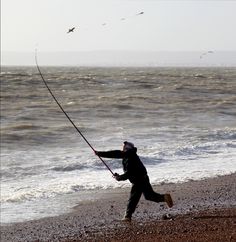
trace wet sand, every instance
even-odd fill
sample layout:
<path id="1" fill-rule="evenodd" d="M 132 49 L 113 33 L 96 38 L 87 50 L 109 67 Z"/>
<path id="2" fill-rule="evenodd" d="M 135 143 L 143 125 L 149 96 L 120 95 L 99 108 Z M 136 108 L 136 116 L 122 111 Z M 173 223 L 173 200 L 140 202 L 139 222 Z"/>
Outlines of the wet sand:
<path id="1" fill-rule="evenodd" d="M 168 192 L 171 193 L 174 201 L 174 207 L 170 209 L 163 203 L 157 204 L 146 200 L 142 197 L 138 206 L 135 212 L 131 223 L 126 223 L 120 221 L 124 213 L 129 194 L 129 189 L 118 189 L 97 194 L 93 194 L 93 200 L 83 202 L 77 205 L 71 213 L 53 217 L 1 226 L 1 242 L 12 241 L 89 241 L 176 241 L 215 241 L 236 241 L 236 173 L 230 175 L 207 179 L 199 181 L 191 181 L 179 184 L 165 184 L 154 187 L 155 191 L 162 193 Z M 99 197 L 98 201 L 95 197 Z"/>

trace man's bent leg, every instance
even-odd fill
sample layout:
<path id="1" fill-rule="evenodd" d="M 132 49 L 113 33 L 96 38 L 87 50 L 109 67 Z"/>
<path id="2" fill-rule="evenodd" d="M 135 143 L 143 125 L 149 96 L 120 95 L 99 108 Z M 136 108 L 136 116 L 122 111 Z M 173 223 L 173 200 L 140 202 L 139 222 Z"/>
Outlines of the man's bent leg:
<path id="1" fill-rule="evenodd" d="M 169 208 L 171 208 L 173 206 L 173 202 L 172 198 L 170 194 L 161 194 L 154 192 L 152 187 L 149 181 L 149 178 L 147 178 L 144 183 L 144 187 L 143 191 L 145 199 L 156 202 L 166 202 Z"/>
<path id="2" fill-rule="evenodd" d="M 165 196 L 164 194 L 160 194 L 155 192 L 154 191 L 149 181 L 149 180 L 148 176 L 145 180 L 143 188 L 143 193 L 146 200 L 148 200 L 153 201 L 158 203 L 159 202 L 165 202 Z"/>

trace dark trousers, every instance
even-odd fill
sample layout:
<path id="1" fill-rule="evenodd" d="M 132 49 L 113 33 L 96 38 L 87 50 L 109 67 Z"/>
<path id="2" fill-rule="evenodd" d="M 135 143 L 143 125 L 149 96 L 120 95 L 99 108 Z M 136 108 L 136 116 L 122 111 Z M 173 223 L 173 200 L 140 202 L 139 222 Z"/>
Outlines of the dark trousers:
<path id="1" fill-rule="evenodd" d="M 164 195 L 156 193 L 153 189 L 149 181 L 149 179 L 147 175 L 145 178 L 144 178 L 140 181 L 132 185 L 132 186 L 126 212 L 126 216 L 129 217 L 131 217 L 135 210 L 140 199 L 142 194 L 143 194 L 146 200 L 149 200 L 155 202 L 164 202 Z"/>

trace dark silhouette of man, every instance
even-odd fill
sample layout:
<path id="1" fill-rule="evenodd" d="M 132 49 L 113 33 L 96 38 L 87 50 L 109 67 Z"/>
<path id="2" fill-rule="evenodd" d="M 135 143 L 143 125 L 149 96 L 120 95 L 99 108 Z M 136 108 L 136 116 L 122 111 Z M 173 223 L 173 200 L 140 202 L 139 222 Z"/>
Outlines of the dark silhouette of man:
<path id="1" fill-rule="evenodd" d="M 173 202 L 170 194 L 161 194 L 154 192 L 154 191 L 149 181 L 149 177 L 148 177 L 146 168 L 145 167 L 137 154 L 137 149 L 133 143 L 125 141 L 122 150 L 102 151 L 95 151 L 95 155 L 106 158 L 113 158 L 122 159 L 123 171 L 125 172 L 121 175 L 115 173 L 114 178 L 118 181 L 123 181 L 128 179 L 132 184 L 130 195 L 127 206 L 126 212 L 122 220 L 124 221 L 131 222 L 132 215 L 136 208 L 142 194 L 143 194 L 146 200 L 148 200 L 159 203 L 160 202 L 166 202 L 169 208 L 173 206 Z"/>

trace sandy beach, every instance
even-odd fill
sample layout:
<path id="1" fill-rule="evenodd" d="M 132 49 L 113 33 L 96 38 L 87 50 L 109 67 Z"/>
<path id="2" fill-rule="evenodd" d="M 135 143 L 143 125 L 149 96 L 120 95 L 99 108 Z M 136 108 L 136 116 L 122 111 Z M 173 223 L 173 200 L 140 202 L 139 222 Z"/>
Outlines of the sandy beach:
<path id="1" fill-rule="evenodd" d="M 129 193 L 129 189 L 119 189 L 110 191 L 98 192 L 91 194 L 92 199 L 79 204 L 70 213 L 59 216 L 1 226 L 1 242 L 28 241 L 215 241 L 236 241 L 236 173 L 229 175 L 206 179 L 199 181 L 189 181 L 185 183 L 177 184 L 164 184 L 155 187 L 155 191 L 162 193 L 168 192 L 172 194 L 174 202 L 174 207 L 170 209 L 163 203 L 158 204 L 147 201 L 142 197 L 134 215 L 131 223 L 126 223 L 120 221 L 124 213 Z"/>

